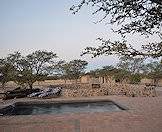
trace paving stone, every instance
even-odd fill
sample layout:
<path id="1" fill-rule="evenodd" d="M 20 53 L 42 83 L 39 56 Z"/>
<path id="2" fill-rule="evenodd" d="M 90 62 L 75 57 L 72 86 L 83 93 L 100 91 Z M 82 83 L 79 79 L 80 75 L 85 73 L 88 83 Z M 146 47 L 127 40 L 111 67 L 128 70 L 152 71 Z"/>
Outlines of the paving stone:
<path id="1" fill-rule="evenodd" d="M 162 132 L 162 96 L 154 97 L 133 97 L 135 98 L 130 97 L 108 96 L 100 97 L 85 98 L 83 99 L 79 98 L 63 99 L 65 98 L 55 99 L 51 99 L 51 101 L 55 101 L 76 100 L 74 101 L 81 100 L 111 100 L 128 108 L 128 110 L 117 112 L 90 113 L 69 114 L 55 115 L 46 115 L 24 116 L 12 116 L 0 117 L 0 132 Z M 9 102 L 1 102 L 1 106 L 7 103 L 12 103 L 8 101 Z M 21 99 L 19 100 L 11 100 L 14 101 L 22 101 Z M 29 99 L 24 99 L 25 102 Z"/>

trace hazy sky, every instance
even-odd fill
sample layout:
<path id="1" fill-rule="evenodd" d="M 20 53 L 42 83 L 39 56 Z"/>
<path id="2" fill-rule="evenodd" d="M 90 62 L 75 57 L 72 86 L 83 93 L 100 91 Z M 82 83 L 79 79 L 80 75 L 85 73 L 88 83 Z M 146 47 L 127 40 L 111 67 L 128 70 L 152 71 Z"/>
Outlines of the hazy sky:
<path id="1" fill-rule="evenodd" d="M 0 56 L 5 56 L 9 53 L 16 51 L 20 51 L 25 54 L 30 53 L 36 50 L 46 50 L 55 52 L 60 58 L 68 61 L 74 59 L 80 58 L 88 61 L 89 65 L 88 69 L 100 67 L 106 65 L 115 64 L 117 61 L 116 57 L 101 57 L 93 59 L 92 60 L 90 56 L 80 57 L 82 50 L 87 46 L 97 46 L 95 39 L 99 37 L 111 38 L 113 40 L 120 38 L 110 30 L 111 26 L 104 23 L 94 24 L 93 22 L 99 20 L 98 16 L 91 16 L 92 10 L 87 8 L 83 8 L 78 14 L 74 15 L 72 13 L 69 9 L 77 0 L 0 0 Z M 136 46 L 134 47 L 139 47 L 139 45 L 145 43 L 143 37 L 135 36 L 129 36 L 128 41 Z M 158 38 L 152 37 L 150 40 L 155 41 Z M 151 41 L 146 39 L 146 43 L 147 42 Z"/>

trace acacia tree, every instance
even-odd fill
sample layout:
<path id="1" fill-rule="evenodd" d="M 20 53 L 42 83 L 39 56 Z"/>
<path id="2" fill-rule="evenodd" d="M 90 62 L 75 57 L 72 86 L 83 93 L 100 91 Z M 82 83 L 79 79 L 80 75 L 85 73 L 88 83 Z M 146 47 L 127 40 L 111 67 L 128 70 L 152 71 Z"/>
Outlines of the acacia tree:
<path id="1" fill-rule="evenodd" d="M 23 57 L 20 52 L 13 52 L 15 53 L 8 54 L 8 56 L 4 58 L 5 62 L 12 66 L 14 70 L 13 71 L 9 71 L 10 74 L 13 73 L 12 76 L 12 81 L 13 81 L 17 84 L 21 86 L 24 86 L 25 82 L 25 78 L 20 74 L 20 70 L 21 72 L 23 67 L 21 66 L 23 65 L 20 65 L 23 59 Z"/>
<path id="2" fill-rule="evenodd" d="M 118 68 L 114 68 L 116 67 L 109 65 L 111 66 L 105 66 L 100 69 L 93 70 L 88 73 L 93 77 L 100 77 L 98 76 L 103 77 L 106 79 L 106 83 L 108 81 L 111 86 L 112 80 L 112 79 L 116 81 L 116 82 L 120 82 L 120 83 L 122 82 L 129 77 L 130 73 L 130 72 L 124 69 Z"/>
<path id="3" fill-rule="evenodd" d="M 141 75 L 144 65 L 144 58 L 135 58 L 127 56 L 122 56 L 121 58 L 120 56 L 119 63 L 118 62 L 117 67 L 123 70 L 127 71 L 129 78 L 130 83 L 139 83 L 142 77 L 142 75 Z"/>
<path id="4" fill-rule="evenodd" d="M 94 71 L 97 75 L 105 78 L 107 83 L 107 80 L 111 85 L 112 78 L 113 80 L 114 75 L 117 71 L 118 70 L 114 67 L 110 65 L 111 66 L 105 66 L 100 69 L 98 69 Z"/>
<path id="5" fill-rule="evenodd" d="M 151 62 L 145 65 L 145 74 L 147 78 L 153 79 L 153 82 L 156 86 L 161 78 L 162 80 L 162 64 L 160 62 L 156 61 L 152 62 Z"/>
<path id="6" fill-rule="evenodd" d="M 57 58 L 56 54 L 52 52 L 42 51 L 38 50 L 40 51 L 36 51 L 26 56 L 20 65 L 24 66 L 23 67 L 23 71 L 26 71 L 23 73 L 26 73 L 25 78 L 26 76 L 27 84 L 28 84 L 31 89 L 33 84 L 36 81 L 38 81 L 42 79 L 43 77 L 48 75 L 48 68 L 52 65 L 54 64 L 56 58 Z"/>
<path id="7" fill-rule="evenodd" d="M 55 66 L 55 71 L 61 79 L 63 79 L 65 82 L 66 84 L 66 80 L 70 77 L 68 77 L 68 71 L 69 67 L 67 63 L 65 61 L 61 61 L 56 65 Z"/>
<path id="8" fill-rule="evenodd" d="M 77 83 L 77 79 L 79 79 L 79 77 L 83 74 L 84 74 L 86 67 L 88 64 L 88 62 L 83 60 L 77 59 L 79 60 L 73 60 L 68 63 L 67 64 L 69 69 L 67 71 L 69 79 L 75 79 Z"/>
<path id="9" fill-rule="evenodd" d="M 10 64 L 4 59 L 0 59 L 0 81 L 2 85 L 2 88 L 4 88 L 6 83 L 12 80 L 13 80 L 14 71 L 15 71 L 14 67 Z"/>
<path id="10" fill-rule="evenodd" d="M 139 73 L 142 71 L 142 67 L 144 66 L 144 58 L 134 58 L 127 56 L 123 56 L 119 58 L 119 64 L 118 62 L 117 67 L 122 68 L 120 69 L 124 69 L 134 74 Z"/>
<path id="11" fill-rule="evenodd" d="M 72 79 L 76 80 L 76 84 L 77 83 L 77 79 L 79 79 L 79 78 L 85 71 L 86 67 L 88 64 L 87 62 L 79 59 L 75 60 L 73 60 L 69 62 L 63 62 L 58 66 L 58 70 L 61 75 L 61 76 L 65 81 L 66 83 L 66 79 L 68 79 L 72 80 Z"/>
<path id="12" fill-rule="evenodd" d="M 14 54 L 9 54 L 9 56 L 7 58 L 8 62 L 10 62 L 10 64 L 14 66 L 15 70 L 16 70 L 14 76 L 14 81 L 21 85 L 23 84 L 27 84 L 31 89 L 33 87 L 33 83 L 42 79 L 47 76 L 49 72 L 48 73 L 48 68 L 55 64 L 55 58 L 57 58 L 56 54 L 52 52 L 42 51 L 38 50 L 26 56 L 22 56 L 21 53 L 17 52 L 13 53 Z"/>
<path id="13" fill-rule="evenodd" d="M 17 73 L 17 69 L 19 69 L 18 65 L 17 64 L 21 57 L 21 54 L 18 52 L 14 52 L 13 54 L 9 54 L 7 57 L 3 58 L 0 59 L 0 63 L 1 75 L 1 82 L 3 87 L 8 81 L 13 81 L 15 80 L 15 76 Z"/>
<path id="14" fill-rule="evenodd" d="M 127 81 L 130 77 L 130 72 L 124 69 L 120 69 L 118 68 L 114 74 L 113 77 L 114 80 L 115 78 L 115 82 L 122 83 L 125 81 Z"/>
<path id="15" fill-rule="evenodd" d="M 98 14 L 104 17 L 97 22 L 100 22 L 104 20 L 108 20 L 105 18 L 109 17 L 111 21 L 105 22 L 108 23 L 113 24 L 118 29 L 114 29 L 114 33 L 115 32 L 122 35 L 124 38 L 126 34 L 131 33 L 139 33 L 142 35 L 146 35 L 148 36 L 154 34 L 158 34 L 162 39 L 162 33 L 160 33 L 160 29 L 162 18 L 162 1 L 160 0 L 81 0 L 78 5 L 74 5 L 69 9 L 72 10 L 74 14 L 76 13 L 84 6 L 90 5 L 90 6 L 94 7 L 95 12 L 94 10 L 93 14 Z M 155 43 L 151 43 L 144 45 L 142 45 L 141 50 L 134 49 L 132 45 L 126 43 L 126 41 L 116 41 L 112 42 L 111 40 L 106 40 L 102 38 L 98 38 L 99 42 L 101 42 L 101 46 L 97 47 L 88 47 L 83 51 L 83 55 L 86 54 L 90 54 L 94 57 L 102 55 L 109 55 L 116 54 L 120 56 L 123 55 L 135 57 L 133 56 L 145 56 L 158 57 L 162 56 L 162 41 Z"/>

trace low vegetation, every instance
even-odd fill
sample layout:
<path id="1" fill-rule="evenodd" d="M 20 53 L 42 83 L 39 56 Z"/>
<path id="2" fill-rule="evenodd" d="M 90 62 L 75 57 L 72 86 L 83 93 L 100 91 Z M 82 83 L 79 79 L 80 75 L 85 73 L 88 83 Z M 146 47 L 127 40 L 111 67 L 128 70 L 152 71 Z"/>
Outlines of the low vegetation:
<path id="1" fill-rule="evenodd" d="M 142 58 L 134 58 L 126 56 L 122 56 L 119 60 L 119 62 L 116 67 L 112 66 L 104 66 L 103 68 L 90 71 L 89 73 L 91 76 L 106 77 L 106 79 L 109 83 L 113 78 L 116 82 L 120 83 L 124 82 L 132 84 L 136 84 L 140 83 L 141 79 L 144 78 L 152 79 L 154 80 L 153 82 L 154 84 L 158 84 L 159 80 L 162 79 L 162 65 L 160 61 L 156 61 L 148 62 Z"/>
<path id="2" fill-rule="evenodd" d="M 75 80 L 76 84 L 78 82 L 77 81 L 81 76 L 85 74 L 85 70 L 87 65 L 88 65 L 88 62 L 79 59 L 69 61 L 69 62 L 59 60 L 56 54 L 52 52 L 42 51 L 39 50 L 25 56 L 18 52 L 12 53 L 14 54 L 10 54 L 6 57 L 0 59 L 0 81 L 3 88 L 4 88 L 6 83 L 10 81 L 14 81 L 17 84 L 22 87 L 28 87 L 32 89 L 33 87 L 33 83 L 37 81 L 50 80 L 62 79 L 66 81 L 67 80 Z M 134 58 L 126 56 L 123 56 L 119 58 L 119 63 L 115 66 L 105 66 L 102 68 L 90 71 L 88 74 L 94 77 L 103 77 L 106 79 L 107 83 L 111 82 L 112 79 L 119 83 L 123 83 L 124 82 L 132 84 L 136 84 L 140 83 L 141 79 L 144 78 L 148 78 L 153 79 L 154 84 L 158 84 L 159 81 L 162 77 L 162 63 L 159 61 L 153 61 L 148 63 L 145 59 L 141 58 Z"/>
<path id="3" fill-rule="evenodd" d="M 83 74 L 87 64 L 89 64 L 85 61 L 81 60 L 73 60 L 69 62 L 61 61 L 56 58 L 58 58 L 56 54 L 52 52 L 42 51 L 39 50 L 25 56 L 18 52 L 12 53 L 14 54 L 10 54 L 6 57 L 0 59 L 0 81 L 4 89 L 5 84 L 10 81 L 14 81 L 16 83 L 20 86 L 24 87 L 28 87 L 32 89 L 33 85 L 34 82 L 49 79 L 54 79 L 52 78 L 59 79 L 57 78 L 66 79 L 74 79 L 76 80 Z"/>

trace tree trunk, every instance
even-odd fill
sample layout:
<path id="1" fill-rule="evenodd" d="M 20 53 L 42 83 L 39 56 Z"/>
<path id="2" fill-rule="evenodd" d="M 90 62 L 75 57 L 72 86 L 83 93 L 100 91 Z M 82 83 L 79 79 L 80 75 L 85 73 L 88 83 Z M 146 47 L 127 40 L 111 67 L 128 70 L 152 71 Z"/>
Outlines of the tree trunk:
<path id="1" fill-rule="evenodd" d="M 159 79 L 154 79 L 154 85 L 156 85 L 157 86 L 159 82 Z"/>
<path id="2" fill-rule="evenodd" d="M 75 79 L 75 84 L 77 84 L 77 79 Z"/>
<path id="3" fill-rule="evenodd" d="M 33 87 L 33 83 L 29 83 L 29 88 L 32 89 Z"/>
<path id="4" fill-rule="evenodd" d="M 2 82 L 2 89 L 5 90 L 5 83 Z"/>
<path id="5" fill-rule="evenodd" d="M 64 79 L 65 85 L 66 83 L 66 79 Z"/>

